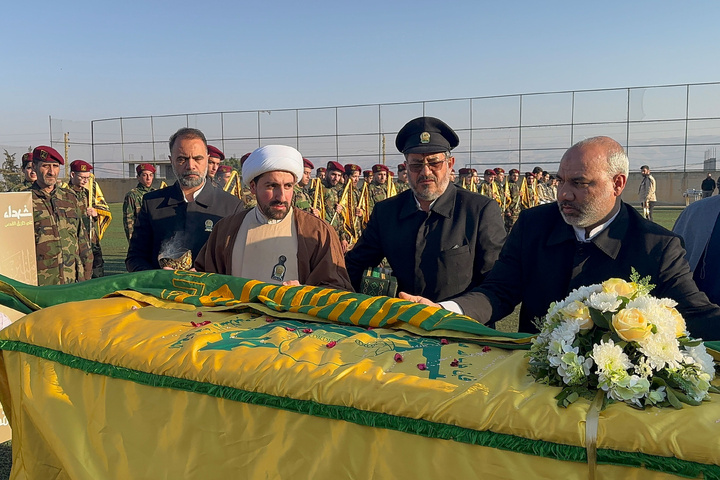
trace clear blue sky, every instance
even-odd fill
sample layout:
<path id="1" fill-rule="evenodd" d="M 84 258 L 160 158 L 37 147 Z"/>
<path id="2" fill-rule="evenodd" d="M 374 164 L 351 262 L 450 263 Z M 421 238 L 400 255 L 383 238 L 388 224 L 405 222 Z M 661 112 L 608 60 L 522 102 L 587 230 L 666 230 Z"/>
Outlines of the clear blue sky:
<path id="1" fill-rule="evenodd" d="M 3 68 L 0 72 L 0 146 L 35 145 L 48 140 L 48 117 L 79 121 L 110 117 L 211 111 L 291 108 L 425 100 L 548 91 L 720 81 L 720 64 L 717 60 L 719 2 L 619 1 L 593 2 L 547 2 L 305 1 L 223 2 L 208 0 L 200 2 L 174 1 L 73 2 L 15 1 L 3 6 Z"/>

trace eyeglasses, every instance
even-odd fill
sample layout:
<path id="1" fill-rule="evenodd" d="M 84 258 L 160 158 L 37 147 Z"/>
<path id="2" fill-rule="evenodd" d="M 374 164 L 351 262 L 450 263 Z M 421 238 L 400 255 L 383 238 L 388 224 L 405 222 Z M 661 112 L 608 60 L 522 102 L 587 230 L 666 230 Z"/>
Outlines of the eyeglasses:
<path id="1" fill-rule="evenodd" d="M 431 171 L 436 171 L 442 168 L 443 164 L 447 162 L 447 159 L 443 160 L 435 160 L 424 162 L 406 162 L 407 168 L 414 173 L 418 173 L 422 171 L 426 165 Z"/>

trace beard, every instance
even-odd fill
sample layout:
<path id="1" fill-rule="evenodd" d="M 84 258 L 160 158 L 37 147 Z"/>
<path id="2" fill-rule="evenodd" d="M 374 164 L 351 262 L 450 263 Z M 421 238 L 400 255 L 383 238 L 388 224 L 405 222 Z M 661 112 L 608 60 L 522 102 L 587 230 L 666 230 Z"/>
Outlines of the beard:
<path id="1" fill-rule="evenodd" d="M 204 182 L 207 174 L 202 174 L 197 171 L 186 171 L 179 175 L 175 170 L 173 170 L 177 179 L 181 186 L 187 188 L 191 188 L 201 186 Z M 192 178 L 191 176 L 197 176 L 196 178 Z"/>
<path id="2" fill-rule="evenodd" d="M 420 175 L 413 181 L 409 175 L 408 180 L 415 195 L 418 199 L 431 202 L 435 200 L 445 192 L 450 182 L 449 175 L 445 175 L 441 180 L 436 175 L 432 174 L 426 175 Z M 431 180 L 435 182 L 435 187 L 433 190 L 432 185 L 423 186 L 419 183 L 426 180 Z"/>
<path id="3" fill-rule="evenodd" d="M 281 220 L 286 217 L 290 210 L 290 206 L 288 202 L 272 201 L 267 204 L 262 204 L 258 202 L 257 205 L 261 212 L 266 218 L 274 220 Z M 282 209 L 277 207 L 285 207 Z"/>
<path id="4" fill-rule="evenodd" d="M 581 203 L 580 202 L 556 201 L 562 217 L 567 224 L 581 228 L 586 228 L 597 224 L 607 216 L 609 212 L 604 211 L 602 198 L 595 198 Z M 563 207 L 570 207 L 575 210 L 570 214 L 563 212 Z"/>

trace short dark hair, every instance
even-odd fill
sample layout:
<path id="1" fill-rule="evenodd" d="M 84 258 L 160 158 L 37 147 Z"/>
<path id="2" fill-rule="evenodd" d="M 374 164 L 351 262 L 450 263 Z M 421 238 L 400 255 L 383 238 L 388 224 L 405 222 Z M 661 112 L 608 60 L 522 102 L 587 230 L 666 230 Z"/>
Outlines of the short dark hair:
<path id="1" fill-rule="evenodd" d="M 185 127 L 181 128 L 172 135 L 169 140 L 169 147 L 171 152 L 175 142 L 179 138 L 194 138 L 201 139 L 207 148 L 207 141 L 205 136 L 201 130 L 193 128 Z"/>
<path id="2" fill-rule="evenodd" d="M 646 170 L 650 170 L 650 169 L 648 165 L 644 165 L 640 167 L 641 170 L 648 169 Z"/>

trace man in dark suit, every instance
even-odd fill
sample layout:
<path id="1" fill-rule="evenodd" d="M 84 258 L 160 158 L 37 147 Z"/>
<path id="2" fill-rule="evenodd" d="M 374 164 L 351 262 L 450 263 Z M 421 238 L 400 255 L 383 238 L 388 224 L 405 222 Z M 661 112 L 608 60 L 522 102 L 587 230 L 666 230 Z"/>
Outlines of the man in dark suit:
<path id="1" fill-rule="evenodd" d="M 215 186 L 207 180 L 208 162 L 208 153 L 207 142 L 204 135 L 200 130 L 189 128 L 181 128 L 170 139 L 171 163 L 177 179 L 176 183 L 169 187 L 147 193 L 143 198 L 142 206 L 137 218 L 126 258 L 126 268 L 130 272 L 160 268 L 158 257 L 167 255 L 172 257 L 190 249 L 193 261 L 205 243 L 217 222 L 224 217 L 244 209 L 239 199 Z"/>
<path id="2" fill-rule="evenodd" d="M 711 303 L 694 282 L 680 237 L 640 216 L 633 207 L 621 201 L 620 196 L 626 184 L 628 165 L 627 157 L 620 144 L 607 137 L 595 137 L 580 142 L 569 149 L 562 158 L 557 176 L 559 180 L 557 202 L 524 211 L 511 231 L 496 264 L 482 285 L 471 292 L 453 299 L 465 314 L 482 322 L 491 324 L 511 313 L 518 303 L 522 303 L 519 330 L 523 332 L 537 332 L 533 319 L 543 317 L 551 302 L 563 300 L 576 287 L 599 283 L 612 277 L 628 278 L 633 267 L 644 277 L 649 275 L 656 286 L 651 294 L 675 300 L 691 334 L 709 340 L 720 340 L 720 307 Z M 427 304 L 434 303 L 417 296 L 401 294 L 401 298 Z"/>
<path id="3" fill-rule="evenodd" d="M 496 260 L 505 237 L 505 230 L 497 202 L 460 188 L 450 182 L 450 173 L 455 161 L 449 152 L 460 143 L 456 133 L 441 120 L 431 117 L 421 117 L 408 122 L 396 136 L 396 146 L 405 156 L 410 189 L 376 204 L 367 226 L 356 245 L 346 256 L 346 267 L 355 288 L 360 292 L 362 273 L 369 267 L 375 267 L 386 257 L 398 282 L 398 289 L 440 301 L 461 294 L 480 284 Z"/>

